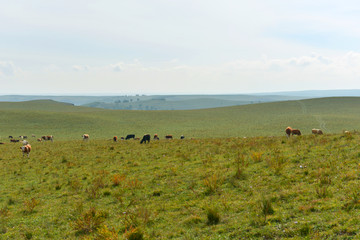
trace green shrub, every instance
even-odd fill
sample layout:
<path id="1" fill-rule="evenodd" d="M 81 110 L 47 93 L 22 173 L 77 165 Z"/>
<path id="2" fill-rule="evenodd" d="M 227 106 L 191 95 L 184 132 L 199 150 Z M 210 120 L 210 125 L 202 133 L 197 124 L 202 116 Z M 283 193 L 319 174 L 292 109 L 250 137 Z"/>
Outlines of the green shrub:
<path id="1" fill-rule="evenodd" d="M 207 208 L 207 224 L 210 225 L 215 225 L 219 223 L 220 221 L 220 217 L 219 210 L 216 208 Z"/>

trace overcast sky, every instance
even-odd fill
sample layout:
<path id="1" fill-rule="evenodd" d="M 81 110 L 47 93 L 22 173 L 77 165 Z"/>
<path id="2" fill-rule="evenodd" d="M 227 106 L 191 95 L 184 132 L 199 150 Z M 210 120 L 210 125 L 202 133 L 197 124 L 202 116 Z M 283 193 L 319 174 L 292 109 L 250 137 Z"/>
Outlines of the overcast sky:
<path id="1" fill-rule="evenodd" d="M 0 0 L 0 94 L 134 94 L 214 94 L 331 89 L 360 89 L 360 2 L 348 0 L 340 1 L 326 0 L 254 0 L 250 1 L 236 0 L 75 0 Z"/>

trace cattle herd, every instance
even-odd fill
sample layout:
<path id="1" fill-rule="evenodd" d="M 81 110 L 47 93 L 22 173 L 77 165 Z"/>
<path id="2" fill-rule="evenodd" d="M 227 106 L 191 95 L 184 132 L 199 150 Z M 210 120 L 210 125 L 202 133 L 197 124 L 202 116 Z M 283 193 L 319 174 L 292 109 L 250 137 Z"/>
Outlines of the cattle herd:
<path id="1" fill-rule="evenodd" d="M 17 140 L 13 136 L 9 136 L 10 142 L 15 143 L 20 142 L 21 140 L 22 145 L 20 148 L 22 151 L 24 157 L 25 153 L 29 158 L 29 156 L 31 150 L 31 146 L 27 140 L 25 140 L 29 138 L 26 136 L 19 136 Z M 299 129 L 295 129 L 288 126 L 285 130 L 286 136 L 289 137 L 294 135 L 301 136 L 301 132 Z M 120 139 L 121 140 L 129 140 L 131 139 L 136 140 L 140 140 L 140 138 L 136 138 L 134 134 L 128 134 L 125 138 L 123 137 L 117 138 L 119 137 L 115 136 L 111 139 L 115 142 L 116 142 Z M 40 142 L 45 141 L 49 141 L 53 142 L 55 136 L 51 135 L 44 135 L 36 140 Z M 151 134 L 144 134 L 140 142 L 140 144 L 145 143 L 150 143 L 151 138 Z M 320 129 L 312 129 L 312 134 L 318 135 L 322 135 L 323 131 Z M 89 134 L 83 134 L 82 137 L 83 141 L 88 141 L 90 138 Z M 173 137 L 172 135 L 165 135 L 165 139 L 169 140 L 174 138 Z M 154 140 L 160 140 L 158 134 L 154 134 L 153 139 Z M 180 135 L 180 139 L 185 139 L 184 135 Z M 344 131 L 345 135 L 351 133 L 348 131 Z M 33 138 L 37 138 L 33 133 L 32 136 Z M 5 144 L 2 142 L 0 142 L 0 144 Z"/>

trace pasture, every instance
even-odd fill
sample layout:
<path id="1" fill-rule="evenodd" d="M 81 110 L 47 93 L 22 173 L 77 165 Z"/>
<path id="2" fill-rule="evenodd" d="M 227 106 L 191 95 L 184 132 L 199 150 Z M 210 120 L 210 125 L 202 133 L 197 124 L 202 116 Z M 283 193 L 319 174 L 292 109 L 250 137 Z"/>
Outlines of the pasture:
<path id="1" fill-rule="evenodd" d="M 29 158 L 21 156 L 20 143 L 7 143 L 0 146 L 0 228 L 0 239 L 193 239 L 226 239 L 319 238 L 359 238 L 360 190 L 359 180 L 360 162 L 359 136 L 356 131 L 349 134 L 325 135 L 321 136 L 269 137 L 168 140 L 153 141 L 149 144 L 140 144 L 133 140 L 114 142 L 110 140 L 60 140 L 52 142 L 31 142 L 33 149 Z"/>
<path id="2" fill-rule="evenodd" d="M 340 133 L 344 130 L 360 129 L 360 98 L 348 97 L 344 98 L 329 98 L 257 104 L 220 108 L 196 110 L 160 111 L 111 110 L 83 107 L 78 107 L 67 104 L 46 100 L 12 103 L 0 102 L 0 142 L 10 135 L 15 136 L 25 135 L 30 136 L 34 133 L 36 136 L 53 135 L 55 140 L 79 140 L 84 133 L 88 133 L 91 139 L 110 139 L 115 135 L 119 137 L 134 133 L 138 138 L 148 133 L 152 135 L 157 133 L 162 140 L 166 134 L 172 134 L 176 139 L 183 135 L 187 138 L 212 138 L 235 137 L 272 136 L 283 136 L 285 127 L 290 126 L 301 130 L 303 134 L 311 134 L 311 128 L 320 128 L 326 133 Z"/>
<path id="3" fill-rule="evenodd" d="M 359 133 L 353 129 L 360 129 L 360 98 L 325 98 L 297 101 L 257 104 L 223 108 L 185 111 L 120 111 L 81 107 L 46 100 L 15 103 L 0 103 L 0 142 L 6 143 L 0 145 L 0 239 L 233 239 L 246 238 L 261 239 L 284 238 L 294 239 L 311 238 L 358 238 L 360 203 L 359 177 L 360 165 Z M 116 134 L 119 138 L 133 133 L 140 138 L 144 133 L 159 134 L 160 140 L 142 144 L 135 140 L 113 142 L 112 137 Z M 29 158 L 23 157 L 20 149 L 21 143 L 9 143 L 8 135 L 16 136 L 27 135 L 32 148 Z M 288 126 L 300 129 L 303 135 L 286 138 L 284 129 Z M 54 142 L 37 142 L 32 133 L 38 137 L 45 135 L 54 135 Z M 320 136 L 311 135 L 311 128 L 321 128 L 325 134 Z M 90 141 L 82 141 L 81 137 L 85 132 L 90 135 Z M 176 139 L 164 140 L 166 134 L 172 134 Z M 350 130 L 350 134 L 342 134 L 343 130 Z M 186 135 L 184 140 L 179 139 L 181 135 Z"/>

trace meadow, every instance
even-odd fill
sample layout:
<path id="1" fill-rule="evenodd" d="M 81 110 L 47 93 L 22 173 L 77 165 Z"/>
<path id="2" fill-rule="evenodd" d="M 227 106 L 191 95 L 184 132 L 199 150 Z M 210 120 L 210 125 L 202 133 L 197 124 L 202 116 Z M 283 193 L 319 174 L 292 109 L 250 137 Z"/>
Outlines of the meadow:
<path id="1" fill-rule="evenodd" d="M 132 140 L 115 142 L 108 140 L 33 142 L 30 158 L 22 157 L 19 143 L 0 145 L 0 188 L 0 239 L 280 239 L 325 239 L 350 239 L 359 237 L 360 217 L 360 164 L 359 133 L 353 132 L 348 134 L 290 137 L 268 137 L 174 140 L 162 140 L 140 145 L 138 141 Z"/>
<path id="2" fill-rule="evenodd" d="M 118 111 L 81 107 L 50 101 L 36 101 L 16 103 L 0 103 L 0 141 L 6 144 L 0 144 L 0 239 L 305 239 L 348 239 L 359 238 L 360 217 L 360 163 L 359 134 L 355 129 L 360 129 L 360 98 L 325 98 L 189 111 Z M 145 133 L 158 133 L 161 139 L 147 144 L 140 144 L 135 140 L 112 142 L 113 135 L 124 136 L 129 133 L 135 133 L 138 137 Z M 29 158 L 23 157 L 20 149 L 21 143 L 9 143 L 8 136 L 28 135 L 32 148 Z M 288 125 L 302 130 L 303 136 L 285 137 L 284 130 Z M 39 136 L 51 134 L 55 136 L 54 142 L 37 142 L 30 134 Z M 310 135 L 312 127 L 321 127 L 326 134 L 321 136 Z M 166 140 L 162 137 L 166 134 L 173 134 L 177 139 L 182 133 L 187 137 L 183 140 L 178 139 Z M 83 133 L 90 133 L 90 141 L 80 140 Z M 351 130 L 346 135 L 342 130 Z"/>
<path id="3" fill-rule="evenodd" d="M 110 110 L 77 106 L 46 100 L 13 103 L 0 102 L 0 141 L 7 141 L 7 136 L 33 135 L 53 135 L 58 140 L 79 140 L 84 133 L 90 134 L 91 139 L 109 139 L 116 135 L 120 137 L 129 134 L 135 134 L 140 137 L 147 133 L 152 135 L 156 133 L 162 138 L 169 133 L 180 139 L 181 134 L 188 138 L 213 138 L 236 137 L 273 136 L 284 136 L 284 129 L 288 126 L 300 129 L 303 134 L 311 134 L 311 128 L 321 128 L 326 133 L 340 133 L 344 130 L 360 129 L 360 98 L 352 97 L 328 98 L 255 104 L 230 107 L 196 110 L 158 111 Z"/>

